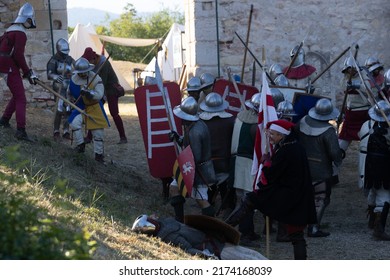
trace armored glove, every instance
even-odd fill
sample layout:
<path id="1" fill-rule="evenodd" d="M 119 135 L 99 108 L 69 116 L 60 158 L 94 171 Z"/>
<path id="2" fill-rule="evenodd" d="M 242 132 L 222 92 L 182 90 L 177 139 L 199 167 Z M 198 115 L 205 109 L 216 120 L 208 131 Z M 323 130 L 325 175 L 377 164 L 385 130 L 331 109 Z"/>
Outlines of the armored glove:
<path id="1" fill-rule="evenodd" d="M 183 137 L 181 137 L 176 131 L 172 131 L 168 133 L 168 136 L 171 142 L 176 141 L 181 147 L 183 143 Z"/>
<path id="2" fill-rule="evenodd" d="M 56 82 L 61 84 L 63 82 L 64 78 L 62 75 L 58 75 L 56 79 L 55 80 Z"/>
<path id="3" fill-rule="evenodd" d="M 26 78 L 28 78 L 30 84 L 35 85 L 38 83 L 35 81 L 39 80 L 37 76 L 31 68 L 23 77 Z"/>
<path id="4" fill-rule="evenodd" d="M 87 89 L 83 89 L 80 91 L 80 95 L 87 98 L 88 99 L 93 99 L 94 95 L 95 94 L 91 91 Z"/>

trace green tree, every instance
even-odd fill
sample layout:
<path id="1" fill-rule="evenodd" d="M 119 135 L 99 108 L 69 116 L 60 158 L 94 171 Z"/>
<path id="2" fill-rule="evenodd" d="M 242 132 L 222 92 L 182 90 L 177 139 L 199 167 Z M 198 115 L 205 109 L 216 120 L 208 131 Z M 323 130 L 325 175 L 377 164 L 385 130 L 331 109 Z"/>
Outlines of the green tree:
<path id="1" fill-rule="evenodd" d="M 129 38 L 135 38 L 150 39 L 155 38 L 164 40 L 173 23 L 184 24 L 184 17 L 180 12 L 164 9 L 160 11 L 144 17 L 138 15 L 133 5 L 131 4 L 127 4 L 125 11 L 118 19 L 111 21 L 108 29 L 97 27 L 97 33 L 111 36 Z M 107 50 L 115 60 L 121 60 L 137 62 L 147 62 L 151 60 L 155 54 L 156 51 L 153 46 L 143 47 L 127 47 L 115 45 L 107 42 L 106 46 Z"/>

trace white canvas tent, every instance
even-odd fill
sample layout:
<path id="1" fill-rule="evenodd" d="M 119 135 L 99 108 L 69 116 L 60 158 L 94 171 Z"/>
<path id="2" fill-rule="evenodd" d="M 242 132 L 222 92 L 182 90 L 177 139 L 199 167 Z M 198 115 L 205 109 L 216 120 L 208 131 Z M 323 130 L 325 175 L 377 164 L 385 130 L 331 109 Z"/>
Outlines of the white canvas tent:
<path id="1" fill-rule="evenodd" d="M 139 39 L 123 38 L 104 36 L 98 36 L 93 27 L 89 24 L 87 25 L 77 24 L 73 32 L 69 38 L 70 51 L 70 55 L 76 60 L 81 57 L 84 52 L 85 48 L 90 47 L 98 54 L 104 53 L 105 57 L 109 55 L 102 44 L 101 40 L 108 41 L 116 44 L 133 47 L 146 46 L 152 45 L 156 43 L 156 39 Z M 121 72 L 112 64 L 113 68 L 117 75 L 120 83 L 126 90 L 132 89 L 130 85 L 126 80 Z M 112 61 L 111 57 L 109 61 Z M 127 70 L 131 72 L 131 69 Z"/>
<path id="2" fill-rule="evenodd" d="M 184 41 L 183 35 L 185 30 L 184 26 L 176 23 L 174 23 L 171 28 L 167 36 L 162 45 L 162 51 L 159 52 L 157 58 L 163 80 L 175 81 L 178 82 L 181 74 L 183 64 L 185 63 L 184 58 L 184 54 L 183 49 L 185 49 L 183 45 Z M 149 63 L 145 69 L 141 74 L 141 77 L 144 78 L 147 76 L 154 76 L 155 68 L 155 57 Z"/>

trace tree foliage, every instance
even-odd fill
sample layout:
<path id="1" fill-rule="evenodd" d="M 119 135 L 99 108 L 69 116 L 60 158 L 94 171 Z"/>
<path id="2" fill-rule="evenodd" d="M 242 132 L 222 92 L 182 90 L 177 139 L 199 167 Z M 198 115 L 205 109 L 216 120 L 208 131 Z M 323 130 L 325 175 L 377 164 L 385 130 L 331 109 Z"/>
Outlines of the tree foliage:
<path id="1" fill-rule="evenodd" d="M 108 28 L 101 26 L 96 27 L 96 32 L 99 34 L 117 37 L 151 39 L 160 39 L 164 40 L 173 23 L 184 24 L 184 17 L 180 12 L 167 9 L 162 9 L 161 11 L 145 16 L 139 16 L 137 12 L 132 4 L 127 4 L 125 11 L 118 19 L 111 21 Z M 108 43 L 105 46 L 107 50 L 111 55 L 114 60 L 122 60 L 143 63 L 150 61 L 155 54 L 156 50 L 153 46 L 143 47 L 126 47 Z"/>

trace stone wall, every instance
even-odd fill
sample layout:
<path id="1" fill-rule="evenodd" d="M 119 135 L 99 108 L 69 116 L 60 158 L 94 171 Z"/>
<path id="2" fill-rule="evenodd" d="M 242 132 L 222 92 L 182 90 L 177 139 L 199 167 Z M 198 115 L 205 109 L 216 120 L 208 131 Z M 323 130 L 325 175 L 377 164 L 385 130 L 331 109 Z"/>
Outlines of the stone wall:
<path id="1" fill-rule="evenodd" d="M 251 7 L 253 3 L 253 11 L 250 32 L 249 48 L 262 64 L 264 52 L 266 58 L 264 66 L 268 67 L 274 63 L 279 63 L 286 67 L 290 63 L 289 54 L 290 50 L 304 40 L 303 47 L 306 53 L 306 62 L 315 66 L 318 74 L 347 48 L 357 42 L 359 46 L 358 61 L 362 66 L 368 56 L 377 56 L 387 69 L 390 65 L 390 53 L 389 49 L 390 35 L 388 29 L 390 25 L 390 0 L 374 0 L 370 1 L 354 0 L 330 0 L 326 1 L 312 0 L 296 0 L 292 1 L 280 0 L 237 1 L 229 0 L 185 0 L 186 33 L 187 37 L 187 68 L 189 77 L 207 72 L 226 77 L 225 70 L 227 66 L 231 67 L 233 73 L 241 75 L 245 49 L 243 45 L 235 34 L 236 31 L 245 42 L 246 40 Z M 330 96 L 334 98 L 339 95 L 341 89 L 340 85 L 341 71 L 345 58 L 350 54 L 348 50 L 329 70 L 316 81 L 315 86 L 320 88 L 321 94 Z M 251 83 L 254 58 L 247 52 L 244 75 L 244 82 Z M 256 86 L 260 89 L 260 67 L 256 64 Z M 217 35 L 217 24 L 216 15 L 218 15 L 219 54 L 220 68 L 218 72 Z"/>
<path id="2" fill-rule="evenodd" d="M 27 63 L 37 74 L 42 81 L 47 81 L 46 72 L 46 65 L 55 50 L 55 44 L 59 38 L 68 38 L 67 25 L 67 12 L 66 8 L 67 2 L 64 0 L 30 0 L 29 2 L 34 8 L 37 28 L 27 30 L 27 36 L 28 40 L 26 46 L 25 55 Z M 20 7 L 27 1 L 17 0 L 0 0 L 0 34 L 2 34 L 12 21 L 16 19 Z M 53 95 L 45 91 L 38 85 L 34 86 L 30 85 L 27 80 L 24 80 L 28 102 L 34 102 L 46 104 L 47 99 L 52 99 Z M 9 99 L 10 93 L 4 80 L 0 80 L 0 102 Z M 49 3 L 51 10 L 51 17 L 49 13 Z"/>

